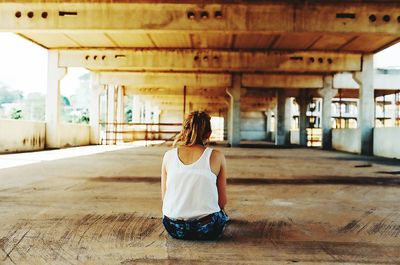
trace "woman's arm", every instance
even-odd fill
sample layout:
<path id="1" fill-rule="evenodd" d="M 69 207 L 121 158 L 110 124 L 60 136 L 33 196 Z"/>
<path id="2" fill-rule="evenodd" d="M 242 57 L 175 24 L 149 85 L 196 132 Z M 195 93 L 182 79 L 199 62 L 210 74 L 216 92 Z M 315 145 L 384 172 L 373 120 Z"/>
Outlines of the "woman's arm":
<path id="1" fill-rule="evenodd" d="M 161 172 L 161 192 L 162 200 L 164 200 L 164 196 L 166 191 L 166 180 L 167 176 L 166 165 L 166 160 L 167 154 L 166 152 L 163 158 Z"/>
<path id="2" fill-rule="evenodd" d="M 227 176 L 226 167 L 226 161 L 225 157 L 221 152 L 217 152 L 217 159 L 219 163 L 218 164 L 220 165 L 219 172 L 217 176 L 217 180 L 218 198 L 218 203 L 220 207 L 223 211 L 227 202 L 226 183 Z"/>

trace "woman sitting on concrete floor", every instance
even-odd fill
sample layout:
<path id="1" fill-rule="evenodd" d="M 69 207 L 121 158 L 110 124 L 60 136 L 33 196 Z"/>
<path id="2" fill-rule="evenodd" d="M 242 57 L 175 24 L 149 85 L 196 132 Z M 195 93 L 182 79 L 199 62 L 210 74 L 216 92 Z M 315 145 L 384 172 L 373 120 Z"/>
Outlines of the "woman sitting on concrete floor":
<path id="1" fill-rule="evenodd" d="M 226 190 L 226 164 L 224 155 L 220 152 L 205 146 L 208 141 L 211 134 L 210 116 L 206 113 L 196 111 L 189 114 L 184 123 L 183 129 L 177 137 L 174 143 L 175 148 L 166 152 L 163 159 L 161 176 L 163 181 L 161 185 L 163 202 L 163 224 L 168 233 L 173 237 L 179 239 L 215 239 L 221 236 L 228 218 L 224 210 L 227 201 Z"/>

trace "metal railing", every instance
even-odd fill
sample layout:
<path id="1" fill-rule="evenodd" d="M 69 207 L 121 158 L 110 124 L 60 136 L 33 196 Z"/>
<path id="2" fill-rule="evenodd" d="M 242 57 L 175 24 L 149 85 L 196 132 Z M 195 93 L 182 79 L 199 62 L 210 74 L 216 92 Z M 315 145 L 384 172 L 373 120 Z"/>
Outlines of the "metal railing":
<path id="1" fill-rule="evenodd" d="M 173 141 L 178 133 L 180 132 L 183 123 L 118 123 L 114 123 L 100 122 L 101 134 L 100 138 L 101 144 L 115 144 L 123 142 L 144 141 L 154 141 L 158 140 L 169 141 Z"/>

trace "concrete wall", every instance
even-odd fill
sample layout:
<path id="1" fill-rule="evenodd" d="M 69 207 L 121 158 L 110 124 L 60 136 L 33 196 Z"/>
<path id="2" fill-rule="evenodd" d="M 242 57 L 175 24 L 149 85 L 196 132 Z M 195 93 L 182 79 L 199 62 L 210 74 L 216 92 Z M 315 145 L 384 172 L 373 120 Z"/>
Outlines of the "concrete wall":
<path id="1" fill-rule="evenodd" d="M 88 125 L 82 124 L 78 124 L 64 123 L 59 125 L 60 133 L 60 147 L 65 147 L 78 146 L 89 145 L 90 143 L 90 126 Z"/>
<path id="2" fill-rule="evenodd" d="M 241 131 L 241 139 L 244 140 L 266 140 L 265 122 L 265 118 L 262 112 L 241 112 L 241 119 L 240 123 Z"/>
<path id="3" fill-rule="evenodd" d="M 399 142 L 400 136 L 400 128 L 374 128 L 374 144 L 373 151 L 374 155 L 379 156 L 391 158 L 395 158 L 400 159 L 400 146 Z"/>
<path id="4" fill-rule="evenodd" d="M 300 144 L 299 139 L 299 130 L 291 130 L 290 133 L 290 144 Z"/>
<path id="5" fill-rule="evenodd" d="M 39 150 L 43 150 L 45 146 L 45 122 L 24 121 L 20 120 L 0 120 L 0 153 L 17 152 L 32 151 Z"/>
<path id="6" fill-rule="evenodd" d="M 332 132 L 332 147 L 333 149 L 347 152 L 356 153 L 360 153 L 361 151 L 361 131 L 358 129 L 333 129 Z"/>

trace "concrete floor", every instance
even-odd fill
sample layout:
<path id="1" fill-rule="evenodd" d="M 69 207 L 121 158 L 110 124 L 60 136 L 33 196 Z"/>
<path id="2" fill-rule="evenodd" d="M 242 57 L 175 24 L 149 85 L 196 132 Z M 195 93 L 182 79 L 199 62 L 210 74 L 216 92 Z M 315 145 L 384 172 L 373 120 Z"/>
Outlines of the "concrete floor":
<path id="1" fill-rule="evenodd" d="M 400 264 L 400 161 L 364 157 L 334 152 L 306 149 L 293 149 L 219 148 L 226 154 L 229 170 L 228 204 L 227 211 L 232 219 L 221 240 L 210 242 L 188 242 L 171 239 L 164 231 L 161 222 L 161 208 L 159 174 L 162 155 L 168 147 L 140 147 L 43 162 L 10 168 L 0 169 L 0 264 L 291 264 L 333 263 L 338 264 Z"/>

